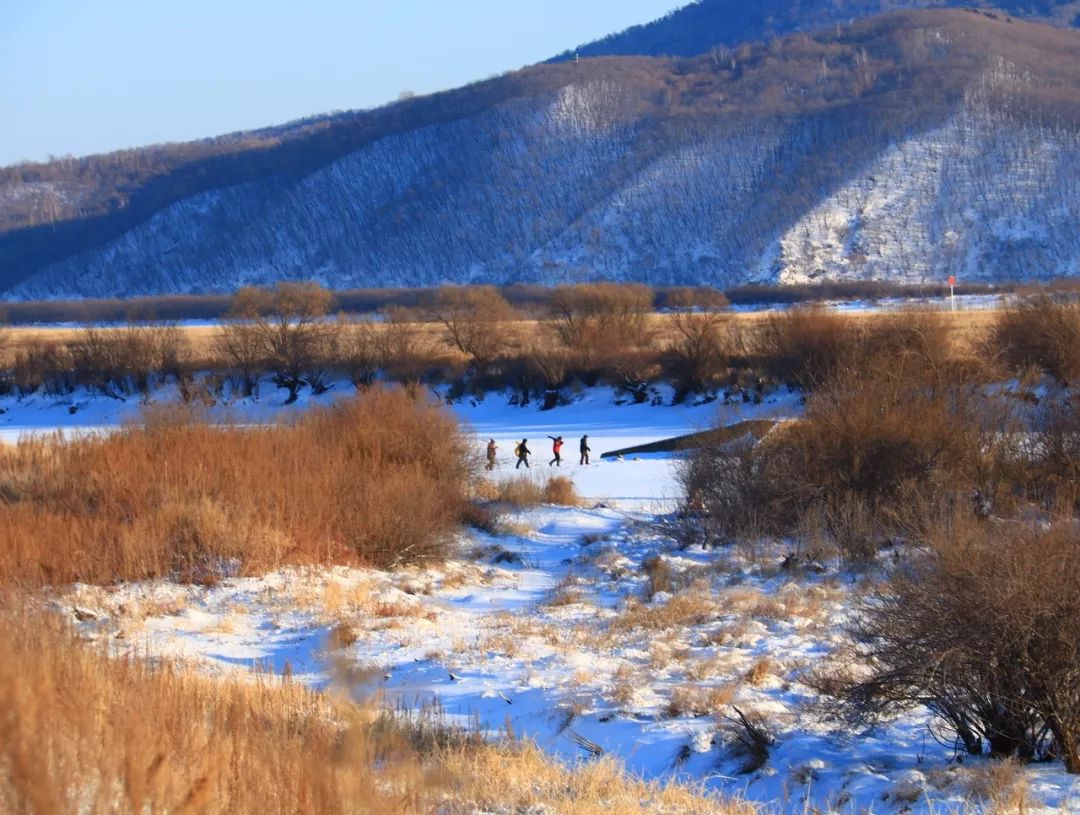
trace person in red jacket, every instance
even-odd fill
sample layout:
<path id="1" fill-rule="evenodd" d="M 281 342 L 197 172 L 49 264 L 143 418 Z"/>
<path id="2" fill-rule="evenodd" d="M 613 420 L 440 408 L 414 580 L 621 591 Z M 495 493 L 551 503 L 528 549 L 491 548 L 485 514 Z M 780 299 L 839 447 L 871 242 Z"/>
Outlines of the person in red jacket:
<path id="1" fill-rule="evenodd" d="M 553 442 L 552 450 L 553 450 L 554 457 L 550 463 L 549 461 L 549 466 L 558 465 L 556 466 L 561 466 L 561 450 L 564 442 L 562 436 L 555 437 L 549 436 Z"/>

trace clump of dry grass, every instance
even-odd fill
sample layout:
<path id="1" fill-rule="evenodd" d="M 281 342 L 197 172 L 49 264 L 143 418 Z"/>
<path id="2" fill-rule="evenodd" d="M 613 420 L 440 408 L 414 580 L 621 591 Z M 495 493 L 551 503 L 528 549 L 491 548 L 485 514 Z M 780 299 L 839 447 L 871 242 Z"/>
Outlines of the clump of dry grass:
<path id="1" fill-rule="evenodd" d="M 585 602 L 585 594 L 582 588 L 580 579 L 572 574 L 568 574 L 557 583 L 545 604 L 552 607 L 559 607 L 575 605 Z"/>
<path id="2" fill-rule="evenodd" d="M 553 476 L 546 478 L 530 474 L 518 476 L 498 483 L 493 497 L 496 501 L 518 508 L 522 508 L 544 504 L 552 504 L 566 506 L 577 506 L 581 504 L 581 498 L 577 493 L 571 478 L 564 476 Z"/>
<path id="3" fill-rule="evenodd" d="M 642 571 L 646 574 L 647 581 L 645 592 L 646 599 L 650 600 L 659 592 L 671 593 L 674 589 L 673 572 L 669 561 L 658 554 L 645 559 L 642 564 Z"/>
<path id="4" fill-rule="evenodd" d="M 669 719 L 684 716 L 699 717 L 709 715 L 717 716 L 732 703 L 737 692 L 737 686 L 732 684 L 711 687 L 694 684 L 687 684 L 673 687 L 664 710 Z"/>
<path id="5" fill-rule="evenodd" d="M 1020 761 L 1010 759 L 988 763 L 982 766 L 969 768 L 967 780 L 968 794 L 974 799 L 989 805 L 986 810 L 991 815 L 1004 815 L 1008 813 L 1023 813 L 1028 811 L 1032 806 L 1030 782 Z"/>
<path id="6" fill-rule="evenodd" d="M 770 674 L 775 666 L 772 660 L 767 655 L 757 660 L 747 672 L 745 678 L 750 685 L 757 687 L 761 686 Z"/>
<path id="7" fill-rule="evenodd" d="M 622 662 L 613 675 L 610 688 L 606 694 L 607 698 L 621 710 L 630 709 L 637 695 L 638 683 L 634 668 L 630 663 Z"/>
<path id="8" fill-rule="evenodd" d="M 42 585 L 78 581 L 99 583 L 166 576 L 211 582 L 223 570 L 254 573 L 289 564 L 361 563 L 382 567 L 439 559 L 444 542 L 459 523 L 472 473 L 467 444 L 450 414 L 397 390 L 372 390 L 360 398 L 311 412 L 293 424 L 243 428 L 208 425 L 191 414 L 147 415 L 145 423 L 106 437 L 59 442 L 36 440 L 0 452 L 0 518 L 7 542 L 0 553 L 0 581 Z"/>
<path id="9" fill-rule="evenodd" d="M 705 797 L 697 790 L 675 784 L 662 784 L 628 778 L 615 759 L 606 757 L 569 767 L 554 762 L 533 746 L 504 747 L 451 755 L 444 763 L 452 777 L 471 779 L 466 789 L 471 809 L 452 803 L 447 811 L 455 815 L 470 814 L 477 810 L 502 814 L 538 811 L 556 812 L 560 815 L 630 815 L 634 813 L 669 813 L 673 815 L 751 815 L 755 810 L 750 804 L 721 802 Z"/>
<path id="10" fill-rule="evenodd" d="M 619 614 L 611 620 L 610 627 L 612 631 L 645 630 L 660 631 L 679 627 L 700 625 L 709 622 L 721 613 L 707 586 L 695 584 L 671 597 L 666 603 L 652 605 L 648 605 L 634 599 L 629 600 Z"/>

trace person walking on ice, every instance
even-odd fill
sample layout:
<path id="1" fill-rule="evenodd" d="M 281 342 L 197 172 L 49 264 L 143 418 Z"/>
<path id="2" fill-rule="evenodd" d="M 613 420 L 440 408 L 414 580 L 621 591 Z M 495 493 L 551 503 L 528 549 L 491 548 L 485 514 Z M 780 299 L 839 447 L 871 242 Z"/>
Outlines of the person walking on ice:
<path id="1" fill-rule="evenodd" d="M 489 472 L 495 468 L 496 457 L 496 453 L 498 449 L 494 439 L 490 439 L 487 445 L 486 451 L 487 463 L 486 468 Z"/>
<path id="2" fill-rule="evenodd" d="M 523 463 L 529 469 L 528 455 L 532 455 L 527 446 L 527 438 L 524 438 L 517 446 L 515 449 L 515 453 L 517 457 L 517 463 L 514 468 L 518 470 Z"/>
<path id="3" fill-rule="evenodd" d="M 584 434 L 580 441 L 580 458 L 579 465 L 587 465 L 590 463 L 590 459 L 589 455 L 592 450 L 588 444 L 588 435 Z"/>
<path id="4" fill-rule="evenodd" d="M 549 461 L 549 466 L 561 466 L 561 451 L 563 444 L 563 437 L 561 436 L 556 437 L 548 436 L 553 442 L 552 448 L 554 457 L 550 463 Z"/>

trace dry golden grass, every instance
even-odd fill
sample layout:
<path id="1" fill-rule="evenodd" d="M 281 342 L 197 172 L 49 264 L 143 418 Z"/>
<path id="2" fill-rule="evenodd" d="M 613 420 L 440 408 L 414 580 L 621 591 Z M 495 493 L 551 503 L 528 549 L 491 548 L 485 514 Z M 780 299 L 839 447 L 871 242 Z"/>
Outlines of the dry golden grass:
<path id="1" fill-rule="evenodd" d="M 611 684 L 605 697 L 621 710 L 626 710 L 632 707 L 637 696 L 640 681 L 632 664 L 627 662 L 622 662 L 613 674 Z"/>
<path id="2" fill-rule="evenodd" d="M 153 668 L 139 659 L 111 659 L 99 649 L 81 645 L 51 615 L 36 619 L 4 613 L 0 641 L 7 657 L 0 666 L 0 766 L 0 810 L 33 813 L 174 811 L 179 812 L 396 812 L 400 802 L 422 812 L 437 793 L 434 776 L 411 757 L 403 741 L 383 735 L 377 741 L 369 738 L 364 713 L 314 696 L 305 690 L 266 679 L 258 682 L 213 681 L 168 665 Z M 371 764 L 379 754 L 395 756 L 376 784 Z"/>
<path id="3" fill-rule="evenodd" d="M 530 473 L 516 476 L 510 479 L 498 482 L 495 486 L 493 497 L 497 501 L 519 508 L 548 504 L 568 506 L 578 506 L 582 502 L 574 487 L 573 481 L 567 476 L 546 476 Z"/>
<path id="4" fill-rule="evenodd" d="M 83 329 L 66 326 L 12 326 L 5 329 L 6 346 L 11 349 L 24 349 L 46 345 L 71 343 L 81 338 Z M 973 341 L 989 331 L 1002 312 L 997 308 L 953 312 L 942 311 L 934 318 L 944 323 L 963 346 L 970 348 Z M 210 363 L 217 357 L 216 342 L 220 329 L 215 326 L 180 326 L 179 330 L 195 362 Z M 546 320 L 520 319 L 500 324 L 509 336 L 509 346 L 520 350 L 549 335 L 550 327 Z M 447 356 L 448 350 L 444 341 L 445 327 L 435 322 L 410 323 L 419 352 Z M 656 347 L 667 347 L 677 340 L 677 333 L 668 314 L 648 314 L 646 318 L 646 325 Z M 729 318 L 751 333 L 750 339 L 755 339 L 757 330 L 779 312 L 768 310 L 752 312 L 735 312 Z M 889 318 L 889 312 L 848 310 L 840 313 L 842 319 L 858 325 Z M 372 323 L 372 329 L 377 332 L 391 330 L 385 322 Z M 460 353 L 450 355 L 463 362 L 468 357 Z"/>
<path id="5" fill-rule="evenodd" d="M 1030 782 L 1023 765 L 1018 761 L 1009 759 L 990 762 L 982 765 L 968 768 L 966 781 L 969 796 L 977 801 L 986 804 L 984 811 L 989 815 L 1018 815 L 1030 811 L 1033 803 Z"/>
<path id="6" fill-rule="evenodd" d="M 557 763 L 532 746 L 479 744 L 475 739 L 448 737 L 434 726 L 404 728 L 364 708 L 268 677 L 255 681 L 213 680 L 169 664 L 110 658 L 100 649 L 79 642 L 56 617 L 27 615 L 25 608 L 8 607 L 0 617 L 0 771 L 0 811 L 39 814 L 86 812 L 262 813 L 266 812 L 464 815 L 478 811 L 509 813 L 542 809 L 567 815 L 632 815 L 654 812 L 712 815 L 749 815 L 752 808 L 711 799 L 688 787 L 647 783 L 631 778 L 611 759 L 571 768 Z"/>
<path id="7" fill-rule="evenodd" d="M 0 552 L 0 583 L 54 584 L 78 581 L 101 583 L 166 576 L 210 582 L 225 569 L 253 574 L 288 564 L 364 563 L 383 567 L 440 558 L 444 541 L 458 525 L 471 476 L 466 444 L 453 417 L 400 391 L 376 390 L 332 408 L 311 411 L 295 424 L 253 428 L 228 428 L 204 424 L 190 417 L 148 415 L 146 424 L 107 437 L 58 443 L 38 440 L 0 451 L 0 520 L 6 532 Z"/>
<path id="8" fill-rule="evenodd" d="M 748 683 L 753 686 L 758 687 L 762 685 L 770 674 L 775 666 L 773 660 L 766 656 L 757 660 L 747 672 L 745 678 Z"/>
<path id="9" fill-rule="evenodd" d="M 729 707 L 734 700 L 738 689 L 737 685 L 731 684 L 710 687 L 693 684 L 686 684 L 673 687 L 664 711 L 669 718 L 685 716 L 718 716 Z"/>
<path id="10" fill-rule="evenodd" d="M 659 631 L 704 624 L 724 613 L 717 604 L 707 585 L 696 584 L 670 597 L 666 603 L 655 605 L 648 605 L 631 598 L 616 617 L 611 620 L 610 627 L 612 631 L 642 630 Z"/>

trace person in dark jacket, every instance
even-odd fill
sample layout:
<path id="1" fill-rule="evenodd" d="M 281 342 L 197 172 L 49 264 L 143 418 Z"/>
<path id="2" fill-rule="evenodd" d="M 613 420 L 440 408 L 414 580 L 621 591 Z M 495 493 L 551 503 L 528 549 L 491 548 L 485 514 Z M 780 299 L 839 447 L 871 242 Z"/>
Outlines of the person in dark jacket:
<path id="1" fill-rule="evenodd" d="M 496 453 L 498 448 L 494 439 L 490 439 L 488 443 L 486 451 L 487 461 L 486 469 L 490 471 L 494 469 L 496 460 Z"/>
<path id="2" fill-rule="evenodd" d="M 552 439 L 553 443 L 552 448 L 554 457 L 550 463 L 549 461 L 549 466 L 561 466 L 561 450 L 564 443 L 562 436 L 555 437 L 549 436 L 548 438 Z"/>
<path id="3" fill-rule="evenodd" d="M 587 465 L 590 463 L 590 459 L 589 455 L 592 450 L 588 444 L 588 435 L 584 434 L 580 441 L 580 458 L 579 465 Z"/>
<path id="4" fill-rule="evenodd" d="M 528 461 L 528 457 L 531 453 L 527 446 L 527 438 L 523 438 L 521 442 L 516 446 L 515 452 L 517 456 L 517 463 L 514 469 L 518 469 L 523 463 L 528 469 L 530 466 Z"/>

